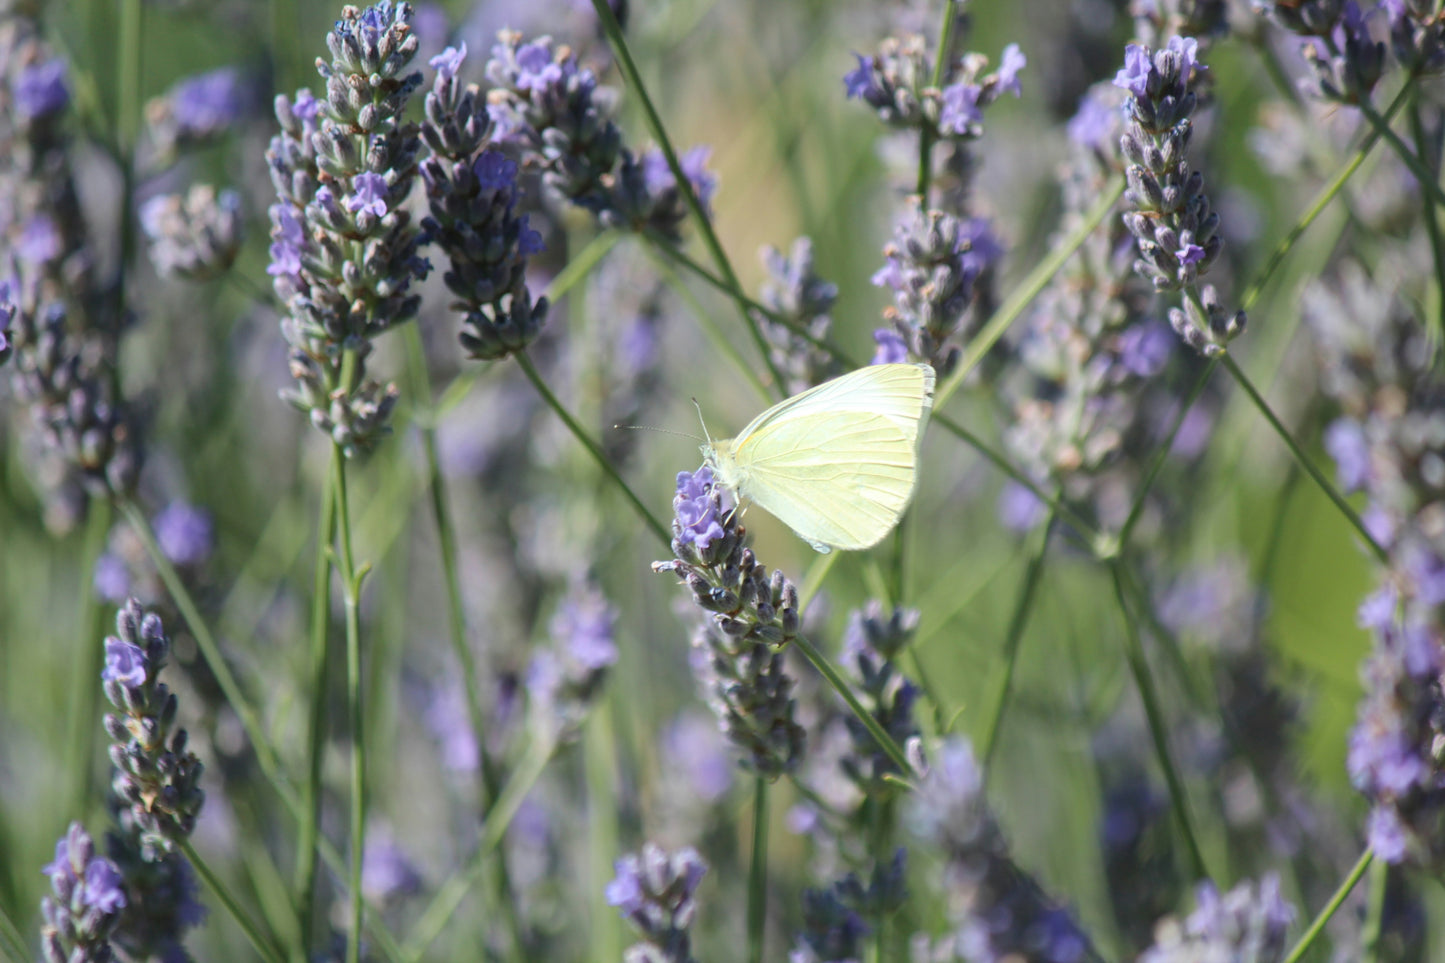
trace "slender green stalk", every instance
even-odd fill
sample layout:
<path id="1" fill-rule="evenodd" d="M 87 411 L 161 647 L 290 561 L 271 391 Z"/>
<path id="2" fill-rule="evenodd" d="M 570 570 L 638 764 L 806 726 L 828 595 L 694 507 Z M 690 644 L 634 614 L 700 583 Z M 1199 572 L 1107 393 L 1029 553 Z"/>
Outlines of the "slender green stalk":
<path id="1" fill-rule="evenodd" d="M 1437 292 L 1442 295 L 1441 301 L 1436 305 L 1435 326 L 1437 336 L 1445 341 L 1445 242 L 1443 238 L 1436 204 L 1423 204 L 1421 213 L 1430 243 Z M 1429 142 L 1421 113 L 1419 88 L 1415 89 L 1410 101 L 1409 115 L 1413 139 L 1422 147 Z M 1430 183 L 1437 183 L 1440 174 L 1436 171 L 1429 176 Z M 1439 351 L 1438 356 L 1445 360 L 1445 351 Z M 1439 157 L 1430 159 L 1438 166 Z"/>
<path id="2" fill-rule="evenodd" d="M 702 239 L 723 278 L 753 342 L 769 372 L 776 390 L 783 391 L 784 378 L 772 359 L 768 346 L 756 321 L 748 307 L 748 300 L 712 225 L 678 159 L 676 152 L 633 59 L 620 25 L 607 0 L 593 0 L 593 5 L 604 33 L 616 56 L 619 67 L 642 107 L 650 130 L 666 160 L 679 192 L 693 215 Z"/>
<path id="3" fill-rule="evenodd" d="M 299 813 L 299 806 L 294 791 L 282 771 L 276 754 L 254 711 L 245 698 L 235 677 L 223 657 L 209 628 L 201 616 L 189 591 L 168 559 L 160 549 L 149 523 L 137 505 L 128 499 L 117 499 L 117 505 L 141 542 L 185 621 L 222 692 L 246 732 L 263 773 L 294 812 Z"/>
<path id="4" fill-rule="evenodd" d="M 525 352 L 517 352 L 514 356 L 518 364 L 544 400 L 562 420 L 574 436 L 588 451 L 610 480 L 614 482 L 655 535 L 666 545 L 671 544 L 671 535 L 667 528 L 651 513 L 627 484 L 597 445 L 551 391 Z"/>
<path id="5" fill-rule="evenodd" d="M 346 951 L 346 963 L 359 963 L 362 932 L 363 903 L 361 889 L 361 873 L 366 831 L 366 763 L 361 662 L 359 611 L 361 583 L 366 571 L 358 573 L 354 560 L 345 459 L 338 444 L 333 441 L 332 476 L 339 548 L 334 557 L 342 584 L 345 610 L 347 699 L 351 741 L 350 762 L 350 842 L 348 887 L 349 917 Z"/>
<path id="6" fill-rule="evenodd" d="M 1198 842 L 1184 789 L 1168 745 L 1167 728 L 1137 629 L 1126 601 L 1120 559 L 1114 558 L 1109 563 L 1116 598 L 1125 629 L 1126 657 L 1144 708 L 1156 755 L 1170 792 L 1171 806 L 1186 844 L 1192 874 L 1195 879 L 1211 879 Z"/>
<path id="7" fill-rule="evenodd" d="M 1372 132 L 1365 140 L 1352 158 L 1320 193 L 1301 219 L 1294 225 L 1286 236 L 1272 252 L 1264 267 L 1246 290 L 1241 300 L 1241 309 L 1248 311 L 1259 298 L 1267 284 L 1300 237 L 1340 192 L 1348 181 L 1360 167 L 1379 139 L 1378 133 Z M 1405 102 L 1410 89 L 1407 84 L 1397 95 L 1385 112 L 1383 118 L 1387 122 Z"/>
<path id="8" fill-rule="evenodd" d="M 441 888 L 418 920 L 410 938 L 401 955 L 401 963 L 418 963 L 450 919 L 471 887 L 482 875 L 489 858 L 503 837 L 512 819 L 550 760 L 554 747 L 550 742 L 538 741 L 532 744 L 489 811 L 484 814 L 478 849 L 468 867 L 448 880 Z"/>
<path id="9" fill-rule="evenodd" d="M 97 693 L 104 660 L 102 608 L 93 587 L 86 583 L 80 593 L 78 651 L 71 661 L 72 671 L 68 692 L 68 699 L 65 771 L 71 780 L 66 811 L 80 814 L 88 809 L 93 787 L 96 736 L 101 731 Z M 108 499 L 91 498 L 83 542 L 80 571 L 84 579 L 94 572 L 97 560 L 104 549 L 111 524 L 112 510 Z"/>
<path id="10" fill-rule="evenodd" d="M 261 931 L 222 882 L 200 857 L 189 840 L 182 840 L 179 844 L 181 850 L 211 892 L 241 929 L 257 954 L 267 963 L 285 963 L 280 952 Z"/>
<path id="11" fill-rule="evenodd" d="M 1103 191 L 1099 201 L 1078 226 L 1020 282 L 968 345 L 953 373 L 939 386 L 935 400 L 935 409 L 942 409 L 973 369 L 1089 236 L 1107 217 L 1123 193 L 1125 186 L 1123 176 L 1116 175 Z"/>
<path id="12" fill-rule="evenodd" d="M 1387 142 L 1394 152 L 1410 171 L 1428 197 L 1430 204 L 1425 206 L 1445 205 L 1445 193 L 1428 167 L 1390 126 L 1387 120 L 1383 117 L 1368 103 L 1362 103 L 1357 106 L 1372 128 L 1373 133 Z M 1411 84 L 1406 87 L 1414 93 L 1418 89 Z M 1412 92 L 1411 100 L 1415 99 Z"/>
<path id="13" fill-rule="evenodd" d="M 1361 933 L 1363 953 L 1361 963 L 1378 963 L 1380 956 L 1380 941 L 1388 882 L 1389 866 L 1385 861 L 1374 861 L 1370 867 L 1369 875 L 1366 914 Z"/>
<path id="14" fill-rule="evenodd" d="M 1315 917 L 1306 931 L 1284 959 L 1283 963 L 1298 963 L 1310 949 L 1315 941 L 1333 916 L 1348 897 L 1373 861 L 1374 855 L 1372 850 L 1366 849 L 1319 915 Z"/>
<path id="15" fill-rule="evenodd" d="M 124 0 L 120 5 L 121 20 L 119 30 L 119 54 L 117 64 L 117 90 L 119 95 L 115 125 L 115 141 L 121 154 L 128 155 L 134 147 L 139 130 L 141 111 L 140 83 L 143 55 L 145 5 L 143 0 Z"/>
<path id="16" fill-rule="evenodd" d="M 308 722 L 308 771 L 301 798 L 302 815 L 299 827 L 294 891 L 298 907 L 303 945 L 309 949 L 313 931 L 317 852 L 322 794 L 322 765 L 326 747 L 328 694 L 330 690 L 329 654 L 331 553 L 336 521 L 334 487 L 326 484 L 322 491 L 317 527 L 310 635 L 310 677 L 308 690 L 311 694 Z M 332 459 L 342 457 L 334 449 Z"/>
<path id="17" fill-rule="evenodd" d="M 1339 492 L 1309 459 L 1244 373 L 1227 352 L 1220 356 L 1224 366 L 1246 392 L 1251 400 L 1289 449 L 1295 460 L 1353 526 L 1381 563 L 1388 564 L 1388 554 L 1369 532 L 1360 517 Z"/>
<path id="18" fill-rule="evenodd" d="M 769 796 L 768 782 L 760 776 L 754 778 L 753 811 L 753 833 L 747 904 L 747 958 L 750 963 L 762 963 L 767 913 Z"/>
<path id="19" fill-rule="evenodd" d="M 989 772 L 1006 706 L 1012 690 L 1012 683 L 1023 634 L 1033 607 L 1034 594 L 1041 580 L 1043 565 L 1055 521 L 1055 515 L 1051 514 L 1045 523 L 1039 543 L 1028 564 L 1005 638 L 1003 673 L 992 701 L 992 709 L 985 728 L 978 742 L 982 770 L 986 779 Z"/>
<path id="20" fill-rule="evenodd" d="M 872 736 L 880 747 L 906 778 L 915 774 L 903 750 L 859 701 L 837 670 L 821 652 L 804 636 L 798 634 L 792 643 L 820 673 Z"/>
<path id="21" fill-rule="evenodd" d="M 954 34 L 958 20 L 958 0 L 946 0 L 939 32 L 939 41 L 930 82 L 932 88 L 941 89 L 949 62 Z M 932 172 L 931 155 L 935 133 L 931 127 L 925 124 L 920 131 L 919 156 L 915 188 L 915 192 L 926 210 Z"/>

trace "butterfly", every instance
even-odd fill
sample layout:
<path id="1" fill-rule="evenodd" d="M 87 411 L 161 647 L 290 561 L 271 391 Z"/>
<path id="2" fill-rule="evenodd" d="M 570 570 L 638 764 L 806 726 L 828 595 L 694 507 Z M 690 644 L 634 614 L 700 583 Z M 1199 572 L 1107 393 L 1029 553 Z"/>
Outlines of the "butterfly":
<path id="1" fill-rule="evenodd" d="M 819 552 L 866 549 L 878 543 L 897 525 L 916 489 L 918 446 L 932 407 L 936 372 L 927 364 L 899 363 L 866 366 L 786 399 L 755 417 L 736 438 L 705 443 L 701 448 L 718 481 L 736 496 L 740 503 L 755 503 L 782 521 Z"/>

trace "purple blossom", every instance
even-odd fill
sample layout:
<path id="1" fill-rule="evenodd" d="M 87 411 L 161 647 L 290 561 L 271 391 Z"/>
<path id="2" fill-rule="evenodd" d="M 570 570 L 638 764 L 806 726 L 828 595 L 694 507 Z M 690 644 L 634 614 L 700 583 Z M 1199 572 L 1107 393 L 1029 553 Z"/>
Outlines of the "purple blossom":
<path id="1" fill-rule="evenodd" d="M 1392 586 L 1386 585 L 1366 597 L 1357 611 L 1357 624 L 1363 628 L 1378 632 L 1384 630 L 1393 623 L 1398 596 Z"/>
<path id="2" fill-rule="evenodd" d="M 270 247 L 271 262 L 266 269 L 268 274 L 298 277 L 302 269 L 301 252 L 305 249 L 306 239 L 304 228 L 293 207 L 285 203 L 278 203 L 271 206 L 270 211 L 274 226 L 272 232 L 273 242 Z"/>
<path id="3" fill-rule="evenodd" d="M 1074 143 L 1099 151 L 1112 151 L 1122 129 L 1122 115 L 1117 107 L 1107 103 L 1099 90 L 1091 90 L 1081 100 L 1074 116 L 1067 123 L 1067 134 Z"/>
<path id="4" fill-rule="evenodd" d="M 24 264 L 31 267 L 42 267 L 55 261 L 63 252 L 63 240 L 56 222 L 47 214 L 36 214 L 28 219 L 22 229 L 15 247 L 16 253 Z"/>
<path id="5" fill-rule="evenodd" d="M 853 52 L 858 61 L 858 67 L 844 76 L 845 92 L 846 99 L 862 98 L 864 99 L 881 92 L 873 80 L 873 57 Z"/>
<path id="6" fill-rule="evenodd" d="M 982 123 L 983 115 L 978 103 L 982 90 L 977 84 L 957 83 L 944 88 L 941 95 L 942 106 L 940 110 L 938 124 L 941 131 L 958 135 L 967 134 L 972 126 Z"/>
<path id="7" fill-rule="evenodd" d="M 147 660 L 144 652 L 139 646 L 114 636 L 106 638 L 105 647 L 106 660 L 102 673 L 102 680 L 106 682 L 115 681 L 127 688 L 137 689 L 145 684 L 147 676 Z"/>
<path id="8" fill-rule="evenodd" d="M 182 81 L 174 87 L 169 97 L 174 118 L 182 135 L 203 136 L 218 133 L 235 123 L 248 107 L 248 99 L 239 73 L 235 68 L 225 67 Z"/>
<path id="9" fill-rule="evenodd" d="M 725 533 L 711 499 L 715 480 L 711 467 L 703 466 L 695 473 L 679 472 L 677 476 L 677 488 L 673 503 L 674 511 L 681 528 L 680 538 L 683 542 L 692 544 L 700 551 L 705 551 L 710 543 Z"/>
<path id="10" fill-rule="evenodd" d="M 388 210 L 388 188 L 384 176 L 367 171 L 356 176 L 353 181 L 354 193 L 345 198 L 345 208 L 352 213 L 367 212 L 378 218 L 384 217 Z"/>
<path id="11" fill-rule="evenodd" d="M 124 880 L 114 863 L 95 854 L 93 842 L 79 823 L 72 823 L 66 835 L 57 841 L 53 861 L 40 871 L 48 877 L 57 896 L 66 893 L 64 910 L 74 913 L 95 910 L 102 914 L 116 914 L 127 905 L 123 884 Z"/>
<path id="12" fill-rule="evenodd" d="M 1164 370 L 1174 349 L 1176 340 L 1170 328 L 1162 323 L 1146 323 L 1130 326 L 1120 335 L 1118 347 L 1119 359 L 1129 373 L 1139 378 L 1153 378 Z"/>
<path id="13" fill-rule="evenodd" d="M 1179 76 L 1187 85 L 1190 81 L 1191 76 L 1197 67 L 1201 72 L 1204 68 L 1197 61 L 1198 44 L 1197 40 L 1191 37 L 1174 36 L 1169 39 L 1166 46 L 1167 50 L 1177 55 L 1179 59 Z"/>
<path id="14" fill-rule="evenodd" d="M 163 553 L 172 563 L 182 566 L 191 566 L 205 561 L 214 549 L 213 525 L 209 512 L 182 502 L 174 502 L 157 515 L 153 523 L 157 541 Z"/>
<path id="15" fill-rule="evenodd" d="M 1147 98 L 1147 86 L 1153 67 L 1148 47 L 1140 44 L 1131 43 L 1126 46 L 1125 66 L 1117 72 L 1113 84 L 1128 91 L 1136 97 L 1142 99 Z"/>
<path id="16" fill-rule="evenodd" d="M 1175 920 L 1167 920 L 1156 930 L 1156 944 L 1139 958 L 1139 963 L 1181 963 L 1198 960 L 1246 960 L 1263 962 L 1281 959 L 1286 949 L 1286 933 L 1295 917 L 1295 911 L 1281 894 L 1278 877 L 1267 873 L 1257 884 L 1247 880 L 1221 896 L 1211 882 L 1202 883 L 1196 892 L 1197 909 L 1181 924 Z"/>
<path id="17" fill-rule="evenodd" d="M 33 119 L 57 113 L 68 107 L 70 94 L 66 82 L 67 64 L 59 57 L 30 66 L 21 70 L 15 82 L 13 90 L 15 108 L 20 115 L 28 119 Z"/>
<path id="18" fill-rule="evenodd" d="M 554 62 L 549 44 L 542 40 L 521 45 L 516 52 L 515 60 L 519 72 L 514 84 L 521 91 L 544 90 L 561 82 L 565 77 L 563 65 Z M 505 48 L 500 45 L 501 55 L 494 47 L 494 56 L 505 56 Z"/>
<path id="19" fill-rule="evenodd" d="M 123 602 L 131 593 L 131 577 L 125 562 L 118 556 L 107 551 L 97 558 L 92 580 L 93 588 L 102 600 L 115 604 Z"/>
<path id="20" fill-rule="evenodd" d="M 1363 489 L 1370 478 L 1370 448 L 1363 429 L 1354 419 L 1342 417 L 1330 424 L 1324 434 L 1323 442 L 1326 452 L 1334 459 L 1337 469 L 1337 478 L 1340 485 L 1347 493 Z"/>
<path id="21" fill-rule="evenodd" d="M 717 178 L 706 166 L 713 149 L 707 145 L 697 145 L 687 151 L 678 158 L 679 165 L 687 178 L 702 208 L 707 212 L 717 186 Z M 676 181 L 664 155 L 659 148 L 646 151 L 641 160 L 645 185 L 649 193 L 655 196 L 674 188 Z"/>
<path id="22" fill-rule="evenodd" d="M 480 189 L 504 192 L 509 192 L 515 190 L 518 171 L 518 164 L 501 151 L 493 149 L 487 149 L 477 156 L 473 164 L 473 172 L 478 179 Z"/>
<path id="23" fill-rule="evenodd" d="M 894 328 L 883 328 L 875 330 L 873 336 L 877 346 L 871 364 L 901 363 L 908 361 L 908 347 L 902 336 Z M 890 267 L 884 267 L 885 272 Z"/>
<path id="24" fill-rule="evenodd" d="M 429 64 L 442 78 L 451 79 L 457 75 L 467 55 L 467 46 L 464 41 L 458 48 L 449 46 L 429 60 Z"/>
<path id="25" fill-rule="evenodd" d="M 518 255 L 524 258 L 541 253 L 546 250 L 546 245 L 540 232 L 530 227 L 530 215 L 523 215 L 519 221 L 519 231 L 517 245 Z"/>
<path id="26" fill-rule="evenodd" d="M 1000 65 L 997 72 L 999 87 L 1001 91 L 1013 93 L 1016 97 L 1021 96 L 1021 87 L 1017 76 L 1027 64 L 1027 58 L 1021 51 L 1018 44 L 1013 43 L 1006 46 L 1002 52 L 1000 60 Z"/>
<path id="27" fill-rule="evenodd" d="M 618 907 L 624 917 L 637 927 L 645 939 L 656 946 L 671 949 L 687 945 L 687 929 L 695 916 L 693 896 L 708 866 L 690 846 L 670 854 L 649 841 L 640 853 L 627 855 L 614 862 L 615 878 L 606 885 L 605 896 L 608 904 Z M 659 958 L 681 960 L 690 958 L 684 953 Z"/>
<path id="28" fill-rule="evenodd" d="M 321 101 L 316 98 L 309 89 L 303 88 L 298 90 L 292 104 L 292 114 L 309 128 L 314 125 L 320 113 Z"/>
<path id="29" fill-rule="evenodd" d="M 585 585 L 574 589 L 559 607 L 550 624 L 550 630 L 553 638 L 562 642 L 571 659 L 587 670 L 595 671 L 614 664 L 619 653 L 613 640 L 616 611 L 596 589 Z"/>
<path id="30" fill-rule="evenodd" d="M 1191 265 L 1199 263 L 1204 259 L 1206 252 L 1204 248 L 1191 242 L 1187 242 L 1181 245 L 1175 252 L 1177 258 L 1182 265 Z"/>

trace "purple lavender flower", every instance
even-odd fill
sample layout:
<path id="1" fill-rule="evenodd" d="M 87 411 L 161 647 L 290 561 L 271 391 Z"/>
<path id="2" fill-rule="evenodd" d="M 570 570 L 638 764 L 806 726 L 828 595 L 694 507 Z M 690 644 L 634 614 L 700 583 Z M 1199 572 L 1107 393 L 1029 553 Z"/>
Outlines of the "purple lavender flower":
<path id="1" fill-rule="evenodd" d="M 875 365 L 879 364 L 902 363 L 908 360 L 908 344 L 895 328 L 876 329 L 873 335 L 876 346 L 875 352 L 870 362 Z"/>
<path id="2" fill-rule="evenodd" d="M 550 622 L 554 646 L 537 651 L 527 671 L 526 681 L 534 719 L 552 739 L 565 740 L 575 737 L 603 682 L 607 669 L 617 661 L 618 651 L 612 636 L 617 613 L 596 588 L 583 582 L 576 582 Z"/>
<path id="3" fill-rule="evenodd" d="M 958 135 L 965 135 L 976 129 L 983 119 L 983 113 L 979 105 L 982 88 L 973 84 L 958 83 L 945 88 L 941 93 L 941 108 L 939 114 L 939 127 L 943 132 Z"/>
<path id="4" fill-rule="evenodd" d="M 846 99 L 867 99 L 881 94 L 882 90 L 873 78 L 874 71 L 873 58 L 854 52 L 853 56 L 858 60 L 858 66 L 843 77 Z"/>
<path id="5" fill-rule="evenodd" d="M 64 240 L 54 219 L 44 213 L 38 213 L 27 220 L 22 228 L 15 249 L 21 264 L 40 271 L 59 259 L 64 252 Z"/>
<path id="6" fill-rule="evenodd" d="M 1071 141 L 1101 153 L 1112 150 L 1122 130 L 1122 113 L 1106 92 L 1107 88 L 1092 87 L 1080 100 L 1077 111 L 1067 124 L 1067 133 Z"/>
<path id="7" fill-rule="evenodd" d="M 131 592 L 132 582 L 125 561 L 115 554 L 106 551 L 97 558 L 92 580 L 93 587 L 100 599 L 113 604 L 120 604 Z"/>
<path id="8" fill-rule="evenodd" d="M 480 747 L 470 724 L 465 692 L 460 683 L 458 674 L 448 676 L 430 693 L 423 707 L 423 718 L 428 728 L 439 744 L 442 766 L 452 772 L 475 773 L 480 765 Z"/>
<path id="9" fill-rule="evenodd" d="M 1183 963 L 1206 959 L 1247 960 L 1256 963 L 1279 963 L 1288 948 L 1286 934 L 1296 915 L 1294 909 L 1281 895 L 1278 877 L 1269 873 L 1256 883 L 1246 881 L 1222 896 L 1211 882 L 1202 883 L 1197 892 L 1197 908 L 1182 924 L 1172 919 L 1162 922 L 1156 932 L 1156 944 L 1139 958 L 1139 963 Z"/>
<path id="10" fill-rule="evenodd" d="M 689 929 L 697 913 L 694 895 L 708 867 L 694 849 L 686 848 L 669 854 L 649 841 L 639 853 L 626 855 L 615 862 L 616 877 L 606 886 L 607 903 L 617 907 L 623 916 L 636 927 L 645 942 L 628 951 L 628 959 L 644 959 L 658 963 L 691 963 Z"/>
<path id="11" fill-rule="evenodd" d="M 57 57 L 23 68 L 16 79 L 13 89 L 16 110 L 23 117 L 32 121 L 63 112 L 69 105 L 70 93 L 67 84 L 67 67 L 64 60 Z"/>
<path id="12" fill-rule="evenodd" d="M 663 730 L 660 741 L 663 762 L 668 771 L 677 773 L 686 781 L 690 794 L 705 804 L 711 805 L 726 797 L 734 782 L 734 767 L 723 738 L 715 721 L 704 715 L 688 713 L 679 716 Z"/>
<path id="13" fill-rule="evenodd" d="M 235 68 L 224 67 L 183 81 L 175 86 L 169 95 L 175 120 L 183 137 L 200 138 L 220 132 L 234 125 L 247 107 L 248 97 L 240 74 Z"/>
<path id="14" fill-rule="evenodd" d="M 169 194 L 152 197 L 141 205 L 138 212 L 140 223 L 149 243 L 148 252 L 158 274 L 200 280 L 221 276 L 231 265 L 239 253 L 243 237 L 244 219 L 240 196 L 234 189 L 218 191 L 209 184 L 195 184 L 185 195 Z M 299 261 L 292 273 L 299 271 Z"/>
<path id="15" fill-rule="evenodd" d="M 706 551 L 712 541 L 724 535 L 724 529 L 719 519 L 722 512 L 722 504 L 716 494 L 718 490 L 711 467 L 703 466 L 693 473 L 679 472 L 677 476 L 677 491 L 673 504 L 676 520 L 674 524 L 675 538 L 695 547 L 700 552 Z"/>
<path id="16" fill-rule="evenodd" d="M 452 80 L 457 76 L 467 56 L 467 46 L 464 41 L 459 47 L 447 47 L 440 53 L 429 59 L 428 63 L 437 73 L 439 78 L 445 80 Z"/>
<path id="17" fill-rule="evenodd" d="M 112 958 L 110 939 L 127 904 L 121 873 L 113 862 L 95 854 L 94 844 L 79 822 L 72 822 L 65 836 L 56 843 L 54 860 L 41 870 L 50 880 L 51 894 L 42 899 L 42 950 L 46 963 L 106 962 Z"/>
<path id="18" fill-rule="evenodd" d="M 1325 449 L 1336 463 L 1338 483 L 1345 492 L 1358 491 L 1365 487 L 1370 477 L 1370 447 L 1362 427 L 1350 417 L 1342 417 L 1331 423 L 1325 431 L 1323 441 Z"/>
<path id="19" fill-rule="evenodd" d="M 171 562 L 179 566 L 193 566 L 204 562 L 214 549 L 214 537 L 213 524 L 209 512 L 183 502 L 174 502 L 157 515 L 153 523 L 156 537 L 162 551 Z"/>
<path id="20" fill-rule="evenodd" d="M 784 375 L 789 394 L 797 393 L 829 379 L 838 373 L 839 364 L 829 351 L 823 350 L 816 342 L 826 338 L 832 324 L 830 312 L 838 296 L 837 286 L 816 274 L 813 241 L 805 235 L 794 240 L 787 254 L 770 245 L 762 249 L 762 259 L 769 276 L 761 291 L 761 301 L 772 313 L 771 317 L 758 312 L 757 319 L 775 365 Z"/>
<path id="21" fill-rule="evenodd" d="M 353 214 L 368 213 L 377 218 L 383 218 L 388 210 L 388 189 L 385 178 L 375 173 L 365 172 L 356 176 L 353 181 L 354 191 L 344 199 L 344 207 Z"/>

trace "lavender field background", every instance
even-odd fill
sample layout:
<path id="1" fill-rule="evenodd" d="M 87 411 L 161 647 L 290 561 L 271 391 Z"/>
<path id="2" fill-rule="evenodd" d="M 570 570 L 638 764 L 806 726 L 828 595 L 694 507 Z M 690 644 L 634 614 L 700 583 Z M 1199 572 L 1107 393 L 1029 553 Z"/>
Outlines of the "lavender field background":
<path id="1" fill-rule="evenodd" d="M 1445 12 L 1435 0 L 892 2 L 504 2 L 376 5 L 0 1 L 0 949 L 5 959 L 837 961 L 1422 961 L 1445 958 L 1445 238 L 1440 228 Z M 821 555 L 760 507 L 739 516 L 704 468 L 694 436 L 727 437 L 781 399 L 861 364 L 927 361 L 939 378 L 912 507 L 875 549 Z"/>

